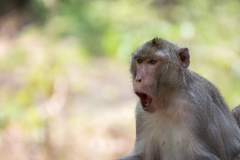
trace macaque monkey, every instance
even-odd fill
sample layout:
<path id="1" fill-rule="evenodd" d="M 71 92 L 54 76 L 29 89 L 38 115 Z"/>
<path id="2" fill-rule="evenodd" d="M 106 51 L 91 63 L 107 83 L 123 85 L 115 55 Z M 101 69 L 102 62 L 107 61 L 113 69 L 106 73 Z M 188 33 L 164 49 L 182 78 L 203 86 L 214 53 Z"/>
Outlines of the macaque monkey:
<path id="1" fill-rule="evenodd" d="M 156 38 L 147 42 L 141 46 L 132 54 L 131 65 L 131 72 L 133 80 L 133 86 L 135 94 L 139 97 L 139 101 L 136 107 L 136 138 L 134 150 L 128 155 L 120 158 L 117 160 L 235 160 L 239 159 L 238 155 L 240 152 L 240 130 L 233 116 L 229 110 L 224 100 L 216 87 L 207 80 L 187 68 L 190 63 L 190 56 L 188 48 L 182 48 L 163 39 Z"/>

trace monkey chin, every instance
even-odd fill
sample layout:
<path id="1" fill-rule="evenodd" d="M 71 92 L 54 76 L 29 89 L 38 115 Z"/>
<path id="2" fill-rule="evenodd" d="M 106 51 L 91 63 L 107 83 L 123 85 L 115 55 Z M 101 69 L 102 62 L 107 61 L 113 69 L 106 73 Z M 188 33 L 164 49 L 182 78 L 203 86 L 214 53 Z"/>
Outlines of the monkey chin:
<path id="1" fill-rule="evenodd" d="M 152 97 L 149 95 L 145 93 L 141 92 L 135 92 L 135 94 L 139 97 L 143 110 L 147 111 L 150 110 L 152 101 Z"/>

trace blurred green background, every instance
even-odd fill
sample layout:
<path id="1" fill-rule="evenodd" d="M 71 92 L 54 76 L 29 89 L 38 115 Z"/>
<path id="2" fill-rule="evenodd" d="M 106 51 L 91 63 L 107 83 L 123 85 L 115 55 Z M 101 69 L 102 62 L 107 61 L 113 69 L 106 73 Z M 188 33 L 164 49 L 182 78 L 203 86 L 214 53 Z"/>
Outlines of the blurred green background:
<path id="1" fill-rule="evenodd" d="M 158 36 L 180 45 L 189 47 L 191 54 L 191 62 L 190 69 L 207 78 L 219 88 L 225 99 L 231 109 L 240 103 L 240 0 L 234 0 L 227 1 L 221 0 L 194 0 L 190 1 L 184 0 L 47 0 L 1 0 L 0 5 L 0 158 L 6 160 L 99 160 L 114 159 L 130 152 L 133 147 L 135 135 L 134 109 L 137 99 L 132 92 L 131 77 L 128 70 L 131 53 L 140 45 L 146 41 Z"/>

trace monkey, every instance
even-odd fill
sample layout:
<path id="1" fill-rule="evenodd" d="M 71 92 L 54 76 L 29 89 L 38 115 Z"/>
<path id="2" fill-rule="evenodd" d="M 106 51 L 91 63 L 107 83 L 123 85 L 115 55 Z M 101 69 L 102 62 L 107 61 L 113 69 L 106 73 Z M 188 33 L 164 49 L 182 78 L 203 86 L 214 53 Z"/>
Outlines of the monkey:
<path id="1" fill-rule="evenodd" d="M 240 130 L 226 103 L 217 88 L 210 82 L 198 74 L 192 71 L 188 67 L 190 64 L 190 56 L 189 49 L 185 47 L 180 47 L 166 40 L 156 37 L 140 46 L 132 55 L 130 66 L 130 70 L 132 77 L 134 93 L 138 96 L 139 100 L 137 104 L 135 113 L 136 119 L 136 137 L 133 151 L 129 154 L 116 160 L 240 160 Z"/>

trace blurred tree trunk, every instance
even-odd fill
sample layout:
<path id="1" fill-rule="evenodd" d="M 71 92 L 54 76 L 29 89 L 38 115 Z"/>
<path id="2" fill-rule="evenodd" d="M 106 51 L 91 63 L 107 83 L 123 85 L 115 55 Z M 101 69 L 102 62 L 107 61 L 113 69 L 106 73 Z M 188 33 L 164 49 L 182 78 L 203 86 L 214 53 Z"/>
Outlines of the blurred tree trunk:
<path id="1" fill-rule="evenodd" d="M 24 9 L 26 6 L 30 1 L 31 0 L 1 0 L 0 3 L 0 16 L 2 16 L 12 11 L 16 11 L 17 9 L 17 11 L 24 10 Z"/>
<path id="2" fill-rule="evenodd" d="M 0 34 L 6 37 L 11 37 L 9 38 L 15 37 L 16 34 L 23 29 L 26 25 L 31 23 L 34 22 L 44 22 L 44 21 L 46 17 L 46 9 L 43 2 L 40 0 L 0 0 Z"/>

